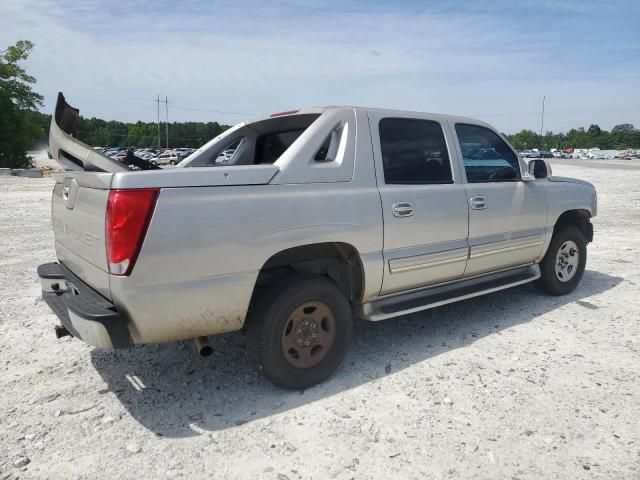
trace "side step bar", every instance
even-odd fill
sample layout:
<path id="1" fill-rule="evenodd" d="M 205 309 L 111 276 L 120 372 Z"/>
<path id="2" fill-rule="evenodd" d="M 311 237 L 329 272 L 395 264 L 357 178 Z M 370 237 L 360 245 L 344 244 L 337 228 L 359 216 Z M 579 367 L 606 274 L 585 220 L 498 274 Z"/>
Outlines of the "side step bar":
<path id="1" fill-rule="evenodd" d="M 372 302 L 360 305 L 355 308 L 354 313 L 357 317 L 372 321 L 378 321 L 409 314 L 466 299 L 524 284 L 540 278 L 541 274 L 539 266 L 537 264 L 492 274 L 455 282 L 385 298 Z"/>

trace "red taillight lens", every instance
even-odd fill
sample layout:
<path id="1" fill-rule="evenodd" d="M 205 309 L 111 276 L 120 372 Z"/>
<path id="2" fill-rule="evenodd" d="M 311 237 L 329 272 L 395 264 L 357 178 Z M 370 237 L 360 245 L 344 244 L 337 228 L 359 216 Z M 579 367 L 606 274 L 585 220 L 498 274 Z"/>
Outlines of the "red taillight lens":
<path id="1" fill-rule="evenodd" d="M 147 228 L 153 212 L 159 191 L 158 189 L 140 189 L 136 190 L 113 190 L 109 192 L 107 207 L 105 228 L 106 234 L 106 248 L 110 274 L 118 275 L 128 275 L 132 270 L 146 233 Z"/>

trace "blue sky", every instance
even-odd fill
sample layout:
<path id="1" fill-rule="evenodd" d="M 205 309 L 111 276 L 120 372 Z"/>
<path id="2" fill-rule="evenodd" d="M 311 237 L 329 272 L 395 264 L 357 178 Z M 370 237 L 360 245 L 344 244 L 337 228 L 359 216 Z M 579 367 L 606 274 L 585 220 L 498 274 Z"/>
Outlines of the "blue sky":
<path id="1" fill-rule="evenodd" d="M 395 2 L 347 0 L 343 1 L 251 1 L 217 2 L 205 0 L 167 1 L 29 0 L 1 0 L 0 5 L 0 47 L 25 38 L 37 43 L 27 68 L 38 78 L 37 90 L 45 96 L 45 111 L 52 111 L 56 93 L 61 90 L 84 115 L 128 121 L 155 119 L 153 100 L 156 94 L 170 97 L 169 120 L 219 121 L 232 124 L 252 115 L 318 105 L 359 105 L 467 115 L 480 118 L 509 133 L 525 128 L 540 129 L 541 96 L 546 95 L 545 130 L 561 131 L 594 123 L 608 129 L 619 123 L 632 123 L 640 128 L 640 2 L 636 0 L 589 1 L 417 1 Z"/>

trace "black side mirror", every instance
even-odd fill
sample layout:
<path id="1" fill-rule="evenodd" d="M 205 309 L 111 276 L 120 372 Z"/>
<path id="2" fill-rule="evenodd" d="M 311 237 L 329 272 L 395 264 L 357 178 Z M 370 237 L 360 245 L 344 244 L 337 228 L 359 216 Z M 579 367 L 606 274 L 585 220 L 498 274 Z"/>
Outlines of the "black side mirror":
<path id="1" fill-rule="evenodd" d="M 532 159 L 528 164 L 528 171 L 533 177 L 537 179 L 544 178 L 548 178 L 551 174 L 551 168 L 548 162 L 543 159 Z"/>

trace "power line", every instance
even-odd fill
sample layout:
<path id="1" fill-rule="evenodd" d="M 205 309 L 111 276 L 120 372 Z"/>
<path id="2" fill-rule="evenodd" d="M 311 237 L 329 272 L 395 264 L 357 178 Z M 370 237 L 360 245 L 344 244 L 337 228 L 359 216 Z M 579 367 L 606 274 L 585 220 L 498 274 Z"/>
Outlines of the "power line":
<path id="1" fill-rule="evenodd" d="M 172 105 L 172 108 L 183 110 L 196 111 L 225 114 L 231 115 L 256 116 L 260 114 L 255 113 L 243 112 L 239 112 L 225 111 L 210 109 L 194 107 L 188 107 L 176 105 Z"/>
<path id="2" fill-rule="evenodd" d="M 640 106 L 634 106 L 630 107 L 609 107 L 590 109 L 551 110 L 545 110 L 545 114 L 561 114 L 584 113 L 610 113 L 632 111 L 640 111 Z M 198 111 L 233 115 L 257 116 L 261 114 L 249 112 L 225 111 L 205 108 L 176 105 L 172 104 L 172 108 L 190 111 Z M 540 116 L 540 111 L 532 111 L 530 112 L 500 112 L 464 114 L 468 116 L 484 116 L 503 115 L 508 116 L 512 115 L 519 116 Z"/>
<path id="3" fill-rule="evenodd" d="M 599 113 L 633 112 L 640 112 L 640 106 L 636 107 L 614 107 L 595 109 L 558 110 L 545 110 L 545 114 L 556 114 Z M 488 112 L 465 114 L 463 115 L 472 117 L 483 116 L 539 116 L 541 111 L 516 111 L 514 112 Z"/>

